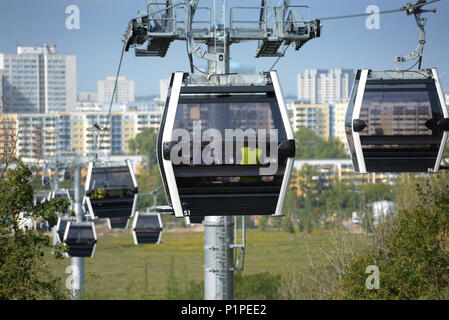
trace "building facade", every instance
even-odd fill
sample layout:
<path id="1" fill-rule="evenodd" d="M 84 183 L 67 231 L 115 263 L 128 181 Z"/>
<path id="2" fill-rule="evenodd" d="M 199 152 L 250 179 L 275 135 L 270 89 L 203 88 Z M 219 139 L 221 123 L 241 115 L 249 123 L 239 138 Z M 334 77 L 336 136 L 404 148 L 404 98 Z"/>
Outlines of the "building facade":
<path id="1" fill-rule="evenodd" d="M 135 82 L 132 80 L 127 80 L 125 76 L 120 76 L 117 81 L 117 85 L 113 102 L 118 103 L 127 103 L 135 101 Z M 114 89 L 116 77 L 108 77 L 104 80 L 98 81 L 97 86 L 97 101 L 101 103 L 110 103 Z"/>
<path id="2" fill-rule="evenodd" d="M 17 46 L 17 54 L 0 53 L 0 68 L 2 75 L 0 80 L 2 89 L 2 110 L 6 113 L 48 113 L 74 110 L 76 106 L 77 81 L 76 76 L 76 56 L 57 54 L 56 46 L 44 44 L 43 46 Z"/>
<path id="3" fill-rule="evenodd" d="M 77 95 L 77 102 L 82 102 L 80 103 L 89 102 L 97 102 L 98 100 L 97 96 L 97 92 L 78 92 Z"/>
<path id="4" fill-rule="evenodd" d="M 304 104 L 297 102 L 292 102 L 288 105 L 288 109 L 292 125 L 295 132 L 301 127 L 305 127 L 313 131 L 322 138 L 327 140 L 331 135 L 331 108 L 329 104 Z"/>
<path id="5" fill-rule="evenodd" d="M 305 103 L 317 104 L 343 102 L 347 101 L 349 97 L 351 88 L 354 80 L 354 71 L 350 69 L 332 69 L 328 70 L 306 69 L 303 74 L 297 74 L 297 99 Z"/>
<path id="6" fill-rule="evenodd" d="M 14 150 L 16 156 L 35 158 L 42 158 L 61 155 L 86 155 L 93 152 L 101 142 L 100 153 L 105 154 L 120 154 L 129 152 L 129 141 L 145 128 L 159 128 L 162 114 L 162 108 L 155 108 L 154 110 L 148 111 L 122 112 L 112 112 L 108 122 L 108 112 L 62 112 L 46 114 L 37 113 L 25 114 L 0 114 L 0 131 L 3 125 L 3 129 L 0 142 L 0 150 Z M 107 130 L 100 132 L 94 129 L 94 124 L 98 124 L 101 128 L 105 128 L 107 123 Z"/>
<path id="7" fill-rule="evenodd" d="M 332 111 L 332 122 L 331 135 L 336 139 L 345 144 L 347 143 L 346 135 L 345 130 L 345 121 L 346 113 L 348 105 L 347 103 L 339 103 L 331 105 Z"/>

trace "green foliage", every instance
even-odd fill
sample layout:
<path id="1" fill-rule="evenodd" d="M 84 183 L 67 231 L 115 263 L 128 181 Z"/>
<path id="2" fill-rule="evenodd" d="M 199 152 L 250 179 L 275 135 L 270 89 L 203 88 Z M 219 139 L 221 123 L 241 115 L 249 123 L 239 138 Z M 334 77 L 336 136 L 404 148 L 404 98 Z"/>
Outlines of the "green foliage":
<path id="1" fill-rule="evenodd" d="M 282 218 L 282 230 L 288 233 L 295 233 L 295 231 L 293 223 L 290 215 L 288 215 Z"/>
<path id="2" fill-rule="evenodd" d="M 306 229 L 307 233 L 310 233 L 308 234 L 312 233 L 313 229 L 313 224 L 311 219 L 309 219 L 311 218 L 307 219 L 306 224 Z"/>
<path id="3" fill-rule="evenodd" d="M 199 300 L 203 299 L 204 291 L 204 286 L 203 282 L 197 282 L 191 280 L 183 284 L 180 279 L 176 277 L 174 269 L 174 256 L 171 257 L 171 262 L 167 279 L 166 292 L 164 299 L 169 300 Z"/>
<path id="4" fill-rule="evenodd" d="M 365 253 L 353 260 L 350 265 L 348 274 L 342 278 L 337 297 L 348 299 L 446 299 L 449 288 L 449 195 L 449 175 L 444 172 L 415 184 L 416 188 L 413 196 L 418 199 L 417 205 L 401 210 L 395 220 L 386 222 L 377 228 L 373 237 L 373 244 Z M 364 287 L 367 276 L 365 272 L 368 265 L 376 265 L 380 271 L 380 290 L 369 290 Z"/>
<path id="5" fill-rule="evenodd" d="M 247 275 L 243 276 L 239 271 L 234 274 L 234 298 L 238 300 L 272 300 L 278 298 L 278 291 L 281 281 L 281 276 L 272 274 L 267 272 L 257 274 Z"/>
<path id="6" fill-rule="evenodd" d="M 157 134 L 158 136 L 157 130 L 150 128 L 144 128 L 140 133 L 135 136 L 135 138 L 129 141 L 129 148 L 132 154 L 136 154 L 143 155 L 147 157 L 146 162 L 147 166 L 150 168 L 157 164 L 156 150 L 157 138 Z"/>
<path id="7" fill-rule="evenodd" d="M 258 220 L 258 228 L 262 231 L 266 231 L 268 228 L 268 216 L 260 216 Z"/>
<path id="8" fill-rule="evenodd" d="M 66 210 L 69 204 L 67 200 L 57 199 L 33 206 L 33 189 L 30 183 L 32 173 L 28 167 L 19 161 L 14 161 L 15 169 L 6 168 L 2 171 L 0 181 L 0 223 L 0 299 L 61 299 L 65 297 L 58 284 L 58 279 L 51 276 L 50 271 L 43 258 L 45 249 L 51 247 L 49 236 L 29 229 L 23 225 L 27 219 L 41 219 L 48 222 L 52 227 L 57 221 L 57 212 L 62 212 Z M 55 256 L 60 257 L 60 251 L 56 249 Z"/>
<path id="9" fill-rule="evenodd" d="M 369 203 L 377 201 L 390 200 L 390 201 L 394 200 L 394 197 L 393 188 L 391 185 L 384 183 L 377 183 L 373 184 L 366 184 L 362 186 L 362 192 L 364 196 L 365 203 Z"/>
<path id="10" fill-rule="evenodd" d="M 152 170 L 145 168 L 142 173 L 136 176 L 137 181 L 139 186 L 139 194 L 148 193 L 153 191 L 162 185 L 162 180 L 159 169 L 158 165 L 154 165 L 151 169 Z M 150 195 L 139 195 L 136 210 L 145 210 L 146 207 L 151 207 L 153 204 L 153 197 Z M 160 187 L 156 192 L 157 205 L 161 205 L 166 203 L 164 187 Z"/>
<path id="11" fill-rule="evenodd" d="M 141 174 L 136 177 L 139 187 L 139 193 L 147 193 L 151 192 L 162 185 L 162 181 L 157 160 L 157 137 L 158 133 L 157 130 L 150 128 L 144 128 L 134 139 L 129 140 L 129 149 L 132 154 L 139 154 L 145 156 L 144 167 Z M 137 210 L 145 210 L 146 207 L 151 207 L 153 204 L 153 197 L 150 195 L 142 195 L 138 197 Z M 161 205 L 166 203 L 164 188 L 160 188 L 156 193 L 157 199 L 157 205 Z"/>
<path id="12" fill-rule="evenodd" d="M 314 131 L 305 127 L 301 127 L 295 134 L 296 146 L 296 159 L 333 159 L 348 158 L 348 156 L 345 152 L 344 144 L 339 141 L 332 138 L 326 141 L 315 133 Z"/>
<path id="13" fill-rule="evenodd" d="M 299 231 L 302 232 L 303 232 L 305 228 L 305 224 L 304 219 L 299 219 L 298 226 Z"/>

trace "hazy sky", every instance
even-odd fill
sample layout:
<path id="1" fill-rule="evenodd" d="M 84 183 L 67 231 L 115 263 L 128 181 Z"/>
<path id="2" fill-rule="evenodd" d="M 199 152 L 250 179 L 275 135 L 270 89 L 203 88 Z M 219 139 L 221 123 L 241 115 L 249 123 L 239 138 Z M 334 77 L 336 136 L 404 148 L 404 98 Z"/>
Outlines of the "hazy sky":
<path id="1" fill-rule="evenodd" d="M 43 42 L 56 43 L 59 53 L 70 53 L 77 55 L 78 91 L 96 91 L 97 81 L 111 75 L 115 75 L 121 51 L 123 33 L 130 19 L 136 16 L 138 10 L 145 8 L 146 0 L 0 0 L 0 52 L 15 53 L 17 43 L 28 45 L 42 44 Z M 380 70 L 394 68 L 393 56 L 409 54 L 417 46 L 418 34 L 414 18 L 402 13 L 381 15 L 380 30 L 370 30 L 365 27 L 365 18 L 359 18 L 343 20 L 323 21 L 322 37 L 309 42 L 298 52 L 290 48 L 286 56 L 280 60 L 276 68 L 279 72 L 285 94 L 296 94 L 296 74 L 308 68 L 368 68 Z M 136 81 L 136 95 L 155 94 L 159 92 L 159 78 L 168 77 L 172 71 L 189 71 L 184 42 L 174 42 L 170 47 L 167 56 L 163 59 L 155 57 L 135 57 L 133 51 L 128 52 L 124 58 L 121 75 Z M 449 89 L 449 5 L 448 0 L 443 0 L 435 5 L 439 11 L 435 14 L 425 14 L 429 18 L 426 29 L 428 37 L 424 57 L 424 67 L 437 67 L 442 78 L 444 88 Z M 409 0 L 293 0 L 294 4 L 305 4 L 311 6 L 311 15 L 316 18 L 365 12 L 368 5 L 377 5 L 382 10 L 399 8 Z M 254 58 L 256 42 L 233 45 L 231 49 L 232 60 L 244 65 L 256 65 L 258 71 L 268 70 L 275 58 Z M 65 24 L 68 15 L 64 12 L 69 5 L 77 5 L 80 10 L 80 30 L 67 30 Z M 228 5 L 259 5 L 260 0 L 228 0 Z M 213 4 L 213 0 L 202 0 L 199 5 Z M 201 65 L 205 64 L 197 59 L 196 64 Z"/>

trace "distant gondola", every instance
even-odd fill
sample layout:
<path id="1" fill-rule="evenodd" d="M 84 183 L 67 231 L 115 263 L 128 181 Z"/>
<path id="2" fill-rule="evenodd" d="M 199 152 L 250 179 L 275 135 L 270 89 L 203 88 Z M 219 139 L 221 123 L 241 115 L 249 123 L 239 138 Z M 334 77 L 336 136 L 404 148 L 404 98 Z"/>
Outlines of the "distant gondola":
<path id="1" fill-rule="evenodd" d="M 159 244 L 161 239 L 162 231 L 162 222 L 161 217 L 159 213 L 152 212 L 148 212 L 144 213 L 137 212 L 134 218 L 133 227 L 133 235 L 135 244 Z"/>
<path id="2" fill-rule="evenodd" d="M 379 72 L 368 70 L 358 70 L 356 76 L 350 99 L 345 122 L 347 139 L 355 171 L 363 173 L 370 172 L 438 172 L 447 138 L 447 132 L 449 128 L 449 117 L 436 69 L 414 71 L 385 71 Z"/>
<path id="3" fill-rule="evenodd" d="M 89 164 L 85 188 L 85 205 L 92 218 L 118 218 L 129 217 L 132 215 L 137 198 L 138 188 L 136 179 L 129 160 L 126 160 L 126 165 L 122 166 L 107 166 L 97 165 L 92 162 Z"/>
<path id="4" fill-rule="evenodd" d="M 73 257 L 93 257 L 97 241 L 97 235 L 96 237 L 95 227 L 93 222 L 82 222 L 68 221 L 65 232 L 64 237 L 64 242 L 68 247 L 68 256 Z"/>

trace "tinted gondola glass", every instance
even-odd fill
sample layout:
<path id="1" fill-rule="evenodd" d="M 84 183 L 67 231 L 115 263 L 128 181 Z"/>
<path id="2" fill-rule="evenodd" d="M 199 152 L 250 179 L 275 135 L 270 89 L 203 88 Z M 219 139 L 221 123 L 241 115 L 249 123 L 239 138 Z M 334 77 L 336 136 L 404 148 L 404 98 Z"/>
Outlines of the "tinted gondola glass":
<path id="1" fill-rule="evenodd" d="M 131 217 L 135 198 L 138 191 L 137 184 L 134 175 L 128 160 L 126 166 L 97 167 L 90 164 L 86 187 L 86 205 L 92 217 L 105 218 L 110 218 Z"/>
<path id="2" fill-rule="evenodd" d="M 97 240 L 93 222 L 87 222 L 79 223 L 71 221 L 67 225 L 64 237 L 64 242 L 68 247 L 68 255 L 71 257 L 92 257 L 93 255 Z"/>
<path id="3" fill-rule="evenodd" d="M 126 217 L 122 217 L 108 218 L 109 226 L 111 229 L 114 228 L 126 228 L 128 224 L 129 218 L 129 217 L 124 216 Z"/>
<path id="4" fill-rule="evenodd" d="M 156 244 L 160 242 L 162 231 L 162 223 L 161 219 L 160 214 L 156 213 L 141 213 L 137 212 L 134 223 L 133 228 L 133 233 L 135 244 Z"/>
<path id="5" fill-rule="evenodd" d="M 171 104 L 172 95 L 169 100 L 165 112 L 170 113 L 175 109 L 172 128 L 161 128 L 159 135 L 159 163 L 170 158 L 176 185 L 172 190 L 178 192 L 181 211 L 174 205 L 175 213 L 178 217 L 183 215 L 188 217 L 212 215 L 270 215 L 280 211 L 279 202 L 282 187 L 291 170 L 290 161 L 294 150 L 293 133 L 281 95 L 277 90 L 278 83 L 260 85 L 224 86 L 181 86 L 176 106 Z M 175 162 L 171 157 L 171 148 L 181 140 L 179 144 L 183 149 L 178 154 L 183 161 Z M 169 141 L 161 141 L 166 129 L 172 133 Z M 274 163 L 276 169 L 269 174 L 260 173 Z M 162 167 L 162 174 L 167 186 L 174 181 L 167 181 L 167 173 Z M 186 146 L 180 133 L 190 138 Z M 275 147 L 278 157 L 271 157 Z M 173 195 L 166 189 L 173 205 Z M 276 142 L 270 145 L 270 138 Z M 211 148 L 210 142 L 214 142 L 215 146 Z M 168 120 L 166 113 L 163 122 Z"/>
<path id="6" fill-rule="evenodd" d="M 373 77 L 365 71 L 367 78 L 364 82 L 363 91 L 353 92 L 346 120 L 346 130 L 348 134 L 348 140 L 356 171 L 365 172 L 429 172 L 437 171 L 447 135 L 441 121 L 448 116 L 446 108 L 442 103 L 439 85 L 431 73 L 426 77 L 411 79 L 380 79 Z M 355 110 L 350 109 L 352 104 L 359 113 L 356 119 L 352 114 Z M 360 145 L 363 161 L 357 154 L 357 144 Z M 353 134 L 358 135 L 358 140 L 354 140 Z"/>
<path id="7" fill-rule="evenodd" d="M 58 190 L 50 193 L 50 196 L 49 194 L 50 199 L 63 199 L 70 200 L 70 196 L 68 191 L 66 190 Z"/>

